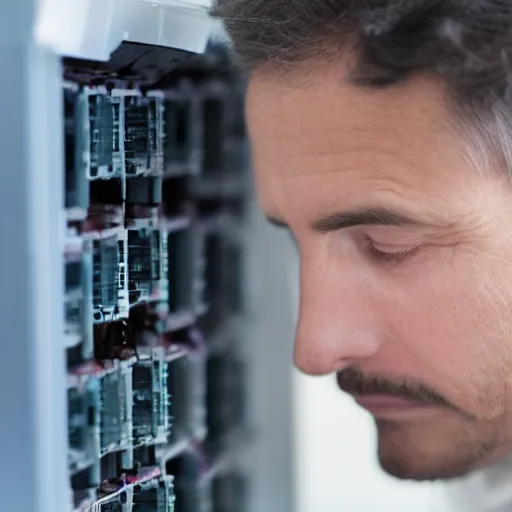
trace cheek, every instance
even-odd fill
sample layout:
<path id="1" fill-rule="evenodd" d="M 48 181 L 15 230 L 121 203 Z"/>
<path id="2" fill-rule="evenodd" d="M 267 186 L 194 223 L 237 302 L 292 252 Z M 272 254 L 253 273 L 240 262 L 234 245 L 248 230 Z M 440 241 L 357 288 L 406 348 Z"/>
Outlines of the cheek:
<path id="1" fill-rule="evenodd" d="M 477 409 L 487 408 L 490 415 L 489 405 L 493 403 L 501 409 L 511 388 L 510 377 L 512 364 L 511 335 L 512 323 L 509 319 L 509 305 L 512 300 L 511 289 L 495 286 L 508 275 L 512 283 L 512 269 L 484 268 L 480 263 L 453 257 L 430 268 L 428 272 L 423 272 L 427 267 L 419 268 L 406 279 L 395 279 L 382 282 L 382 303 L 387 310 L 390 328 L 394 330 L 393 335 L 409 355 L 411 366 L 420 371 L 427 382 L 438 383 L 438 388 L 458 403 Z M 498 400 L 489 400 L 489 394 Z"/>

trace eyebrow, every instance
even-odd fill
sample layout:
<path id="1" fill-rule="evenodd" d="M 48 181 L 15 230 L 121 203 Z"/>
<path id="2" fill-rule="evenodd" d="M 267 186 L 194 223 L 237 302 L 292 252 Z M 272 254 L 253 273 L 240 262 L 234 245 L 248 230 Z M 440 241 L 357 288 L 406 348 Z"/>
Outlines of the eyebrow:
<path id="1" fill-rule="evenodd" d="M 381 208 L 368 208 L 359 210 L 332 213 L 315 220 L 311 225 L 313 230 L 320 233 L 326 233 L 359 225 L 402 226 L 416 226 L 425 224 L 413 218 L 401 213 L 387 209 Z M 283 228 L 288 228 L 287 224 L 277 218 L 267 217 L 268 221 L 275 226 Z"/>

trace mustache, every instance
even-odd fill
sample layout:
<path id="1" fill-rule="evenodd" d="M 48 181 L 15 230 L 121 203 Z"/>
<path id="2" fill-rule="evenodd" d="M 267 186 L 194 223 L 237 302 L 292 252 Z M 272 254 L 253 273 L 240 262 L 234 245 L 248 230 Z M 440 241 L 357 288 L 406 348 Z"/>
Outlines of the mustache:
<path id="1" fill-rule="evenodd" d="M 383 376 L 375 375 L 365 375 L 358 367 L 349 367 L 337 373 L 337 380 L 339 388 L 349 394 L 362 396 L 375 395 L 387 395 L 422 404 L 442 406 L 458 410 L 456 406 L 448 401 L 446 397 L 421 383 L 405 379 L 391 379 Z"/>

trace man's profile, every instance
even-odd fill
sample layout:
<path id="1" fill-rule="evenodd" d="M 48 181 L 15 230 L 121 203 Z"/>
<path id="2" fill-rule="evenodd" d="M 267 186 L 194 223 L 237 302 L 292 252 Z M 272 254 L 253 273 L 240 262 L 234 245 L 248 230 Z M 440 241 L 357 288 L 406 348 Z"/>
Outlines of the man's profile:
<path id="1" fill-rule="evenodd" d="M 337 373 L 339 386 L 374 415 L 378 432 L 380 465 L 388 472 L 400 478 L 421 480 L 458 477 L 502 459 L 512 451 L 512 127 L 512 2 L 495 0 L 218 0 L 212 13 L 224 21 L 238 61 L 248 74 L 247 111 L 258 194 L 264 213 L 276 223 L 291 229 L 301 255 L 301 291 L 299 323 L 296 337 L 295 362 L 300 369 L 309 374 Z"/>

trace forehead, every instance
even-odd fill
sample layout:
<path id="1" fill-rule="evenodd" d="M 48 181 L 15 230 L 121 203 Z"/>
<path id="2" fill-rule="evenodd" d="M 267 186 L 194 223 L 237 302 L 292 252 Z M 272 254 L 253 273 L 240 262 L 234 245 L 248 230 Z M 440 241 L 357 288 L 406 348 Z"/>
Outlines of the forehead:
<path id="1" fill-rule="evenodd" d="M 462 156 L 464 148 L 453 129 L 452 118 L 446 110 L 442 87 L 438 84 L 424 79 L 379 90 L 371 90 L 348 84 L 339 68 L 326 71 L 311 71 L 306 79 L 283 81 L 268 75 L 254 75 L 250 82 L 247 99 L 248 124 L 253 143 L 253 151 L 258 191 L 263 208 L 273 215 L 281 216 L 299 209 L 304 215 L 317 213 L 321 209 L 360 206 L 350 203 L 387 196 L 396 202 L 417 202 L 419 195 L 439 196 L 439 187 L 446 189 L 449 181 L 456 178 L 459 171 L 467 174 L 467 162 Z"/>

